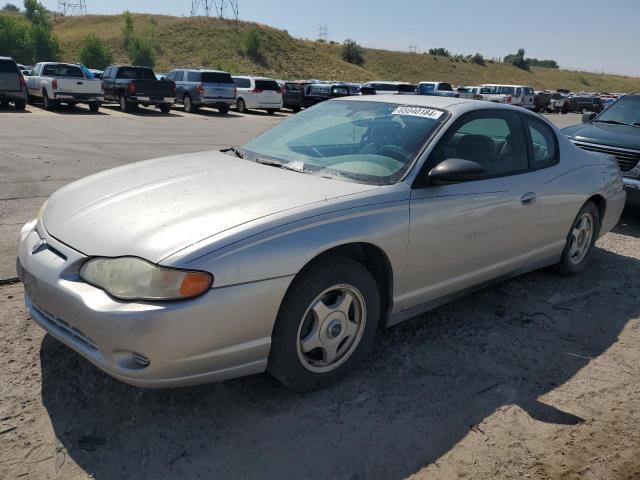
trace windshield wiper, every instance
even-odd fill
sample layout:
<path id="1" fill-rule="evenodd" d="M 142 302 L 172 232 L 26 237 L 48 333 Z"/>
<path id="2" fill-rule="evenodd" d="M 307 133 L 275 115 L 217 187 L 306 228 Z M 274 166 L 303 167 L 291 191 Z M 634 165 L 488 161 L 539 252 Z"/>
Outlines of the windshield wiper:
<path id="1" fill-rule="evenodd" d="M 603 123 L 619 125 L 631 126 L 631 124 L 626 123 L 615 120 L 595 120 L 596 123 Z"/>
<path id="2" fill-rule="evenodd" d="M 295 161 L 291 162 L 283 162 L 278 160 L 266 158 L 258 157 L 255 160 L 255 162 L 265 165 L 272 166 L 289 170 L 295 171 L 300 173 L 304 173 L 304 163 Z"/>
<path id="3" fill-rule="evenodd" d="M 231 152 L 232 153 L 237 157 L 243 159 L 244 159 L 244 153 L 239 149 L 235 147 L 230 147 L 230 148 L 222 150 L 223 153 Z"/>

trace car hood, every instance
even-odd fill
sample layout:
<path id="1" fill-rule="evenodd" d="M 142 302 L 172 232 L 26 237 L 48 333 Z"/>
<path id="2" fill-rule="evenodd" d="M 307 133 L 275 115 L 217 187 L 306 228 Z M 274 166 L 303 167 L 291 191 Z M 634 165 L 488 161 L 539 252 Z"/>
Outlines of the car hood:
<path id="1" fill-rule="evenodd" d="M 379 187 L 310 175 L 244 160 L 216 151 L 169 157 L 136 163 L 95 174 L 65 186 L 50 197 L 42 218 L 45 229 L 56 239 L 89 256 L 115 256 L 132 255 L 158 262 L 167 256 L 204 239 L 229 229 L 278 213 L 374 189 Z"/>
<path id="2" fill-rule="evenodd" d="M 578 141 L 636 150 L 640 150 L 640 128 L 632 126 L 590 123 L 576 125 L 563 129 L 562 132 L 574 141 Z"/>

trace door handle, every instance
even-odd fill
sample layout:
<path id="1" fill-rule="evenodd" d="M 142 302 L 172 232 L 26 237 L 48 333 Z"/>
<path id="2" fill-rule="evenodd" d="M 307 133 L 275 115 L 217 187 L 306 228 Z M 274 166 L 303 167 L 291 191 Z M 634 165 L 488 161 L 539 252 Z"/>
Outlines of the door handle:
<path id="1" fill-rule="evenodd" d="M 536 202 L 537 198 L 535 193 L 533 192 L 528 192 L 524 194 L 523 194 L 520 200 L 522 205 L 532 205 Z"/>

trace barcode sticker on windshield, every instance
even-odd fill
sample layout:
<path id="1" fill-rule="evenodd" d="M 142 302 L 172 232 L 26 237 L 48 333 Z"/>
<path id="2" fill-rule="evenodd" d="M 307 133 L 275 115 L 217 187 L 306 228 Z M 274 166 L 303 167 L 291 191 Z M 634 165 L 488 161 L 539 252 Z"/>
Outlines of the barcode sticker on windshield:
<path id="1" fill-rule="evenodd" d="M 391 113 L 397 115 L 409 115 L 429 118 L 436 119 L 440 117 L 444 112 L 437 110 L 428 108 L 408 106 L 399 106 Z"/>

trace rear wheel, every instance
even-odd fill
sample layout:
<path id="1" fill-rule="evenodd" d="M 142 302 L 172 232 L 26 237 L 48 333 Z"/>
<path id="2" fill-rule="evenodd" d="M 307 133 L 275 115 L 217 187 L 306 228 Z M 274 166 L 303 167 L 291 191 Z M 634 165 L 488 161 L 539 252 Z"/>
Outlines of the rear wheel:
<path id="1" fill-rule="evenodd" d="M 185 112 L 190 113 L 194 113 L 197 111 L 197 107 L 193 104 L 191 97 L 189 95 L 185 95 L 183 101 L 184 108 Z"/>
<path id="2" fill-rule="evenodd" d="M 593 202 L 589 201 L 582 208 L 574 221 L 568 234 L 565 247 L 563 251 L 561 259 L 557 266 L 558 271 L 566 275 L 573 275 L 578 273 L 584 269 L 592 253 L 594 244 L 598 237 L 601 222 L 599 210 Z"/>
<path id="3" fill-rule="evenodd" d="M 101 105 L 99 101 L 89 102 L 89 108 L 92 113 L 97 113 L 99 110 Z"/>
<path id="4" fill-rule="evenodd" d="M 248 109 L 246 107 L 245 101 L 241 98 L 237 100 L 236 108 L 239 113 L 244 113 L 248 112 Z"/>
<path id="5" fill-rule="evenodd" d="M 288 387 L 300 391 L 317 389 L 335 382 L 352 370 L 365 358 L 374 340 L 380 317 L 380 296 L 375 279 L 365 267 L 352 259 L 337 256 L 311 266 L 301 272 L 293 282 L 284 298 L 274 326 L 268 369 L 270 373 Z"/>
<path id="6" fill-rule="evenodd" d="M 219 112 L 219 113 L 223 114 L 227 114 L 228 113 L 230 108 L 229 107 L 228 105 L 219 105 L 217 108 Z"/>
<path id="7" fill-rule="evenodd" d="M 301 109 L 301 107 L 297 106 L 292 108 L 293 113 L 298 113 Z"/>
<path id="8" fill-rule="evenodd" d="M 43 104 L 45 109 L 49 111 L 53 110 L 58 106 L 58 102 L 50 99 L 46 91 L 47 90 L 43 90 Z"/>
<path id="9" fill-rule="evenodd" d="M 26 100 L 24 99 L 20 99 L 22 100 L 16 100 L 14 103 L 15 108 L 17 111 L 21 111 L 25 110 L 26 106 Z"/>
<path id="10" fill-rule="evenodd" d="M 276 109 L 268 109 L 266 110 L 269 115 L 273 115 L 278 110 Z"/>
<path id="11" fill-rule="evenodd" d="M 119 97 L 120 110 L 123 112 L 127 113 L 131 111 L 131 107 L 130 102 L 128 102 L 124 94 L 120 94 Z"/>
<path id="12" fill-rule="evenodd" d="M 9 101 L 5 100 L 1 100 L 3 101 L 0 101 L 0 108 L 7 108 L 9 104 Z"/>
<path id="13" fill-rule="evenodd" d="M 160 111 L 164 114 L 169 114 L 171 110 L 171 106 L 168 104 L 163 104 L 159 106 Z"/>

